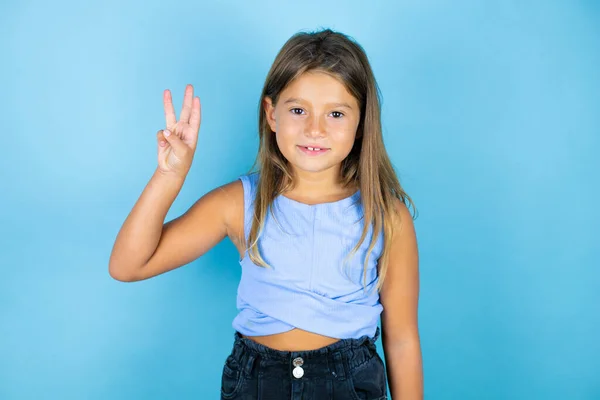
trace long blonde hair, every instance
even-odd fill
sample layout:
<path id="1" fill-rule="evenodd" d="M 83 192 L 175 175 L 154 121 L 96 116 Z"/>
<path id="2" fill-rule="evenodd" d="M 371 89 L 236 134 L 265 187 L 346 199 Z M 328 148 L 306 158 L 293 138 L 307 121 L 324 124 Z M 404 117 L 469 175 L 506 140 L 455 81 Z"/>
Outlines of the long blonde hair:
<path id="1" fill-rule="evenodd" d="M 266 215 L 276 197 L 294 186 L 291 168 L 278 147 L 265 115 L 264 100 L 268 96 L 276 104 L 280 94 L 295 78 L 308 71 L 318 71 L 327 73 L 339 79 L 357 100 L 360 107 L 360 120 L 353 149 L 342 163 L 340 173 L 343 187 L 359 186 L 364 213 L 363 219 L 364 225 L 360 239 L 349 255 L 355 254 L 367 236 L 369 227 L 373 225 L 373 234 L 364 263 L 364 275 L 365 281 L 369 257 L 383 228 L 384 242 L 383 251 L 378 262 L 379 281 L 376 289 L 381 290 L 386 275 L 393 231 L 394 218 L 400 218 L 393 200 L 397 198 L 407 205 L 412 205 L 416 218 L 416 208 L 412 200 L 402 189 L 383 143 L 380 113 L 380 92 L 367 57 L 362 47 L 347 35 L 327 29 L 315 32 L 300 32 L 294 35 L 286 42 L 277 55 L 266 78 L 259 104 L 259 150 L 252 169 L 259 165 L 260 172 L 257 187 L 251 228 L 246 245 L 250 259 L 259 266 L 269 267 L 260 254 L 258 247 L 258 240 L 262 232 Z"/>

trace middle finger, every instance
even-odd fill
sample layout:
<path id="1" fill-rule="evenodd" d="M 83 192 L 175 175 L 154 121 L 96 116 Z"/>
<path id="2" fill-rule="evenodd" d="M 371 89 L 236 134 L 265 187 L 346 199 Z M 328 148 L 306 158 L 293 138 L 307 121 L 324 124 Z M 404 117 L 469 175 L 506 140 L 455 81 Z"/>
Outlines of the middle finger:
<path id="1" fill-rule="evenodd" d="M 180 116 L 180 121 L 187 123 L 189 123 L 192 107 L 193 91 L 193 87 L 191 84 L 187 84 L 185 90 L 184 99 Z"/>

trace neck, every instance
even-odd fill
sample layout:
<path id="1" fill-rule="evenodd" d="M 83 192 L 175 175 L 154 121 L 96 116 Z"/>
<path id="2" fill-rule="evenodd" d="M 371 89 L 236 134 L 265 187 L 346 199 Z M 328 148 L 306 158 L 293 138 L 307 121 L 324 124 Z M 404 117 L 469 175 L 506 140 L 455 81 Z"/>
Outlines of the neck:
<path id="1" fill-rule="evenodd" d="M 328 170 L 317 172 L 310 172 L 294 170 L 293 174 L 294 178 L 294 188 L 287 192 L 303 199 L 316 199 L 333 196 L 335 197 L 348 195 L 353 193 L 355 189 L 351 188 L 344 188 L 340 182 L 340 177 L 339 168 L 332 168 Z"/>

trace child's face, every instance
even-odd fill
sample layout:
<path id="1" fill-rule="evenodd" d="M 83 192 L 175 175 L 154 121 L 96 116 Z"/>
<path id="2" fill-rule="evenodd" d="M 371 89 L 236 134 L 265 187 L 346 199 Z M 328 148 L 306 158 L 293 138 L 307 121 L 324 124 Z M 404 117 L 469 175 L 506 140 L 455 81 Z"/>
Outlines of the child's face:
<path id="1" fill-rule="evenodd" d="M 268 123 L 275 134 L 279 149 L 294 169 L 309 172 L 317 172 L 330 171 L 337 174 L 341 163 L 351 151 L 355 140 L 357 128 L 360 120 L 360 109 L 357 101 L 346 89 L 342 83 L 330 75 L 315 71 L 302 74 L 280 93 L 278 104 L 274 108 L 271 99 L 265 98 L 265 110 Z M 320 148 L 322 150 L 311 150 L 306 147 Z"/>

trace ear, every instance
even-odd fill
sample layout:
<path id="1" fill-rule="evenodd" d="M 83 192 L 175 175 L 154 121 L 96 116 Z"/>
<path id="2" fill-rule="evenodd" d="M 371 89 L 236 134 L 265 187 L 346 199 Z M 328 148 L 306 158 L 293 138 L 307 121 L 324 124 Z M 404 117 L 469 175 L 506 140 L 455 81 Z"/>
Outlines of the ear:
<path id="1" fill-rule="evenodd" d="M 268 124 L 269 124 L 271 131 L 276 132 L 275 106 L 274 106 L 271 98 L 269 97 L 265 97 L 263 101 L 263 105 L 265 112 L 265 116 Z"/>

